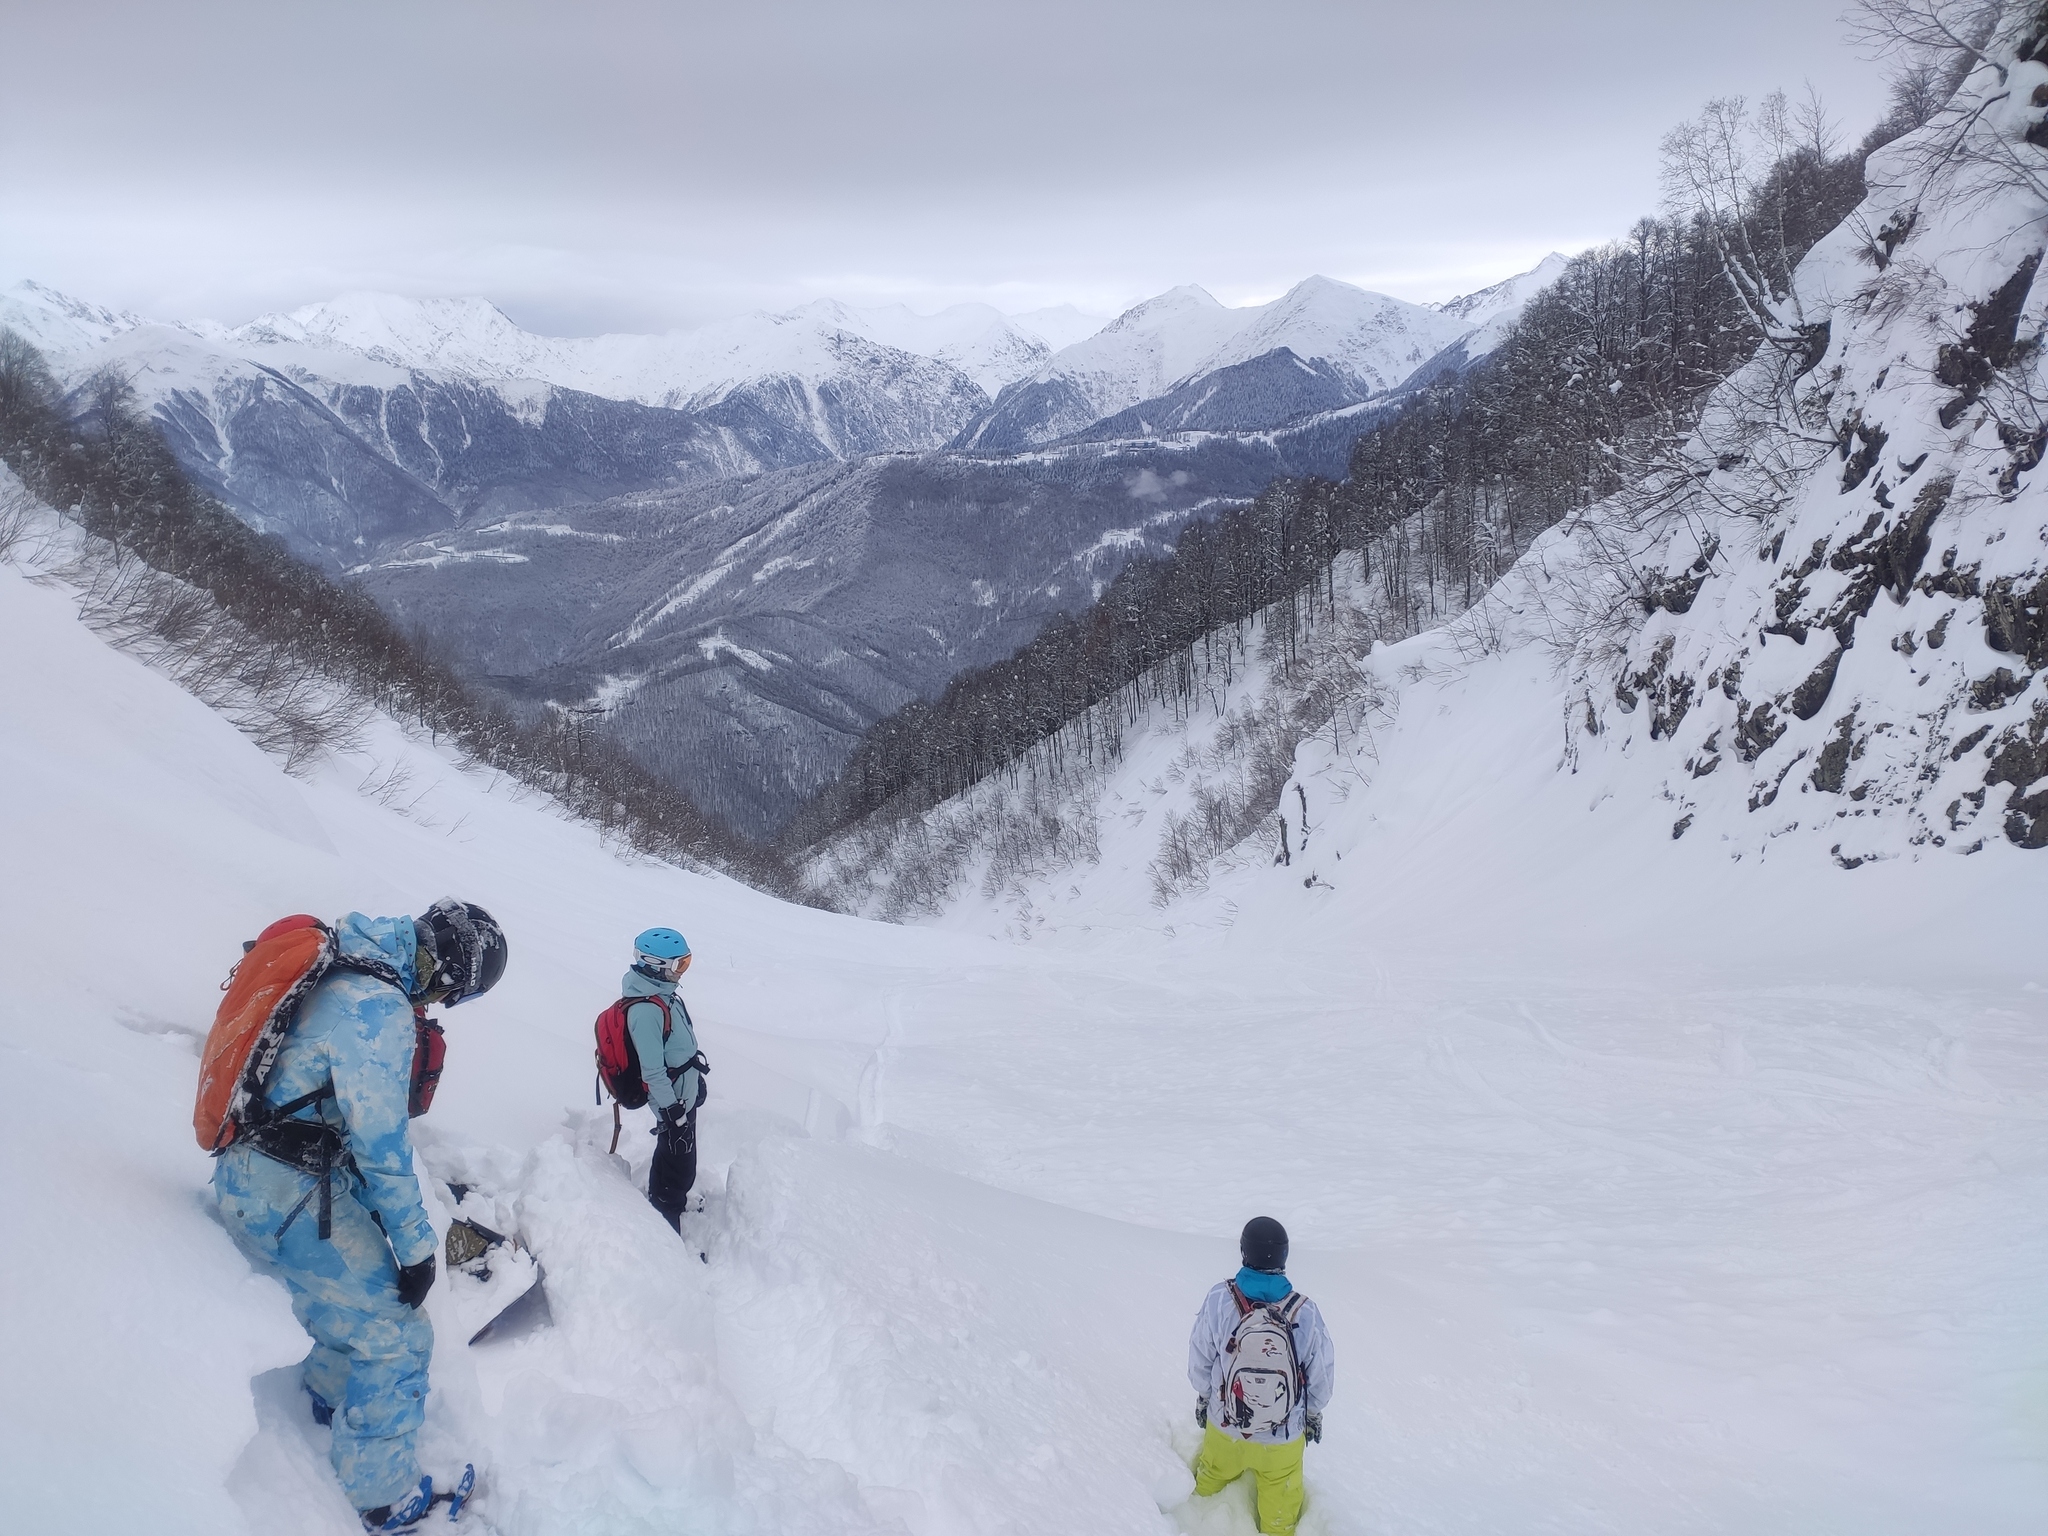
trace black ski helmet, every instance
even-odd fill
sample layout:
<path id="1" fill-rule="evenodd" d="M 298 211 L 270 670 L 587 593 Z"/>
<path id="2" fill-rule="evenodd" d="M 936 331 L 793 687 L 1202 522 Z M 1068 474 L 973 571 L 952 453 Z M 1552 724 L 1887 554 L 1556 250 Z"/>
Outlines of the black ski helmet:
<path id="1" fill-rule="evenodd" d="M 423 947 L 434 955 L 433 975 L 420 979 L 423 992 L 443 991 L 443 1004 L 451 1007 L 486 993 L 502 977 L 508 960 L 508 943 L 500 926 L 483 907 L 448 897 L 435 901 L 415 924 Z"/>
<path id="2" fill-rule="evenodd" d="M 1275 1273 L 1285 1272 L 1289 1243 L 1286 1231 L 1280 1222 L 1270 1217 L 1260 1216 L 1249 1221 L 1242 1230 L 1240 1248 L 1243 1265 L 1254 1270 Z"/>

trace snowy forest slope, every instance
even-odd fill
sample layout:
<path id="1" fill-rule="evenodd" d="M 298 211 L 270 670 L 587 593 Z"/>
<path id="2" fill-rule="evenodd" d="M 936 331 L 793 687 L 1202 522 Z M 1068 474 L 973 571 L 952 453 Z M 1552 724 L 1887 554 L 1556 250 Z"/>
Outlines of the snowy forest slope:
<path id="1" fill-rule="evenodd" d="M 1373 534 L 1268 615 L 1257 687 L 1232 677 L 1247 629 L 1232 624 L 1090 710 L 945 813 L 918 823 L 893 806 L 818 862 L 817 879 L 877 911 L 937 910 L 959 892 L 973 862 L 983 895 L 1055 892 L 1091 859 L 1113 811 L 1096 798 L 1132 740 L 1185 730 L 1187 709 L 1224 716 L 1223 742 L 1182 772 L 1152 861 L 1163 902 L 1256 828 L 1278 855 L 1276 811 L 1290 783 L 1328 766 L 1293 756 L 1377 721 L 1426 740 L 1441 681 L 1521 657 L 1551 681 L 1529 708 L 1551 722 L 1550 770 L 1588 783 L 1608 778 L 1668 808 L 1667 838 L 1712 838 L 1738 860 L 1785 838 L 1842 866 L 2048 846 L 2048 499 L 2035 473 L 2048 443 L 2048 289 L 2036 283 L 2048 197 L 2048 25 L 2016 10 L 1995 46 L 1928 123 L 1870 155 L 1863 202 L 1796 262 L 1760 253 L 1730 211 L 1751 195 L 1737 121 L 1705 115 L 1675 162 L 1725 263 L 1757 350 L 1708 396 L 1697 427 L 1600 502 L 1570 512 L 1439 634 L 1415 636 L 1401 595 L 1415 556 L 1400 527 Z M 1360 794 L 1379 795 L 1372 771 L 1358 769 Z M 1435 508 L 1409 515 L 1425 537 Z"/>

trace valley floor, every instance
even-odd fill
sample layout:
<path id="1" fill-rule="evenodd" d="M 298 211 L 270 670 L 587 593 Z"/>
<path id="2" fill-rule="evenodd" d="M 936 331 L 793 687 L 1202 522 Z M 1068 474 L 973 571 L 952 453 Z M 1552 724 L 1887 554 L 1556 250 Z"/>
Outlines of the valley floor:
<path id="1" fill-rule="evenodd" d="M 352 1531 L 289 1369 L 305 1349 L 278 1284 L 251 1271 L 211 1218 L 188 1115 L 196 1049 L 237 942 L 282 912 L 411 911 L 449 890 L 492 908 L 513 938 L 504 987 L 451 1017 L 448 1075 L 418 1138 L 429 1205 L 446 1221 L 454 1182 L 524 1238 L 546 1268 L 553 1326 L 468 1349 L 461 1276 L 440 1285 L 429 1464 L 483 1467 L 481 1514 L 499 1532 L 1250 1533 L 1248 1498 L 1190 1504 L 1186 1328 L 1250 1214 L 1276 1214 L 1294 1233 L 1293 1278 L 1323 1306 L 1340 1355 L 1325 1444 L 1310 1448 L 1308 1533 L 2031 1533 L 2048 1507 L 2048 963 L 2038 942 L 2044 877 L 2014 849 L 1930 866 L 1730 863 L 1610 817 L 1599 843 L 1543 834 L 1547 789 L 1473 759 L 1459 772 L 1408 771 L 1390 742 L 1377 820 L 1353 818 L 1337 890 L 1303 888 L 1300 870 L 1241 869 L 1175 914 L 1105 898 L 1018 944 L 952 928 L 890 928 L 782 905 L 732 884 L 617 858 L 588 831 L 383 723 L 358 751 L 292 780 L 215 715 L 84 631 L 63 594 L 0 567 L 0 1036 L 0 1144 L 5 1146 L 0 1482 L 26 1531 Z M 701 957 L 684 986 L 712 1062 L 699 1211 L 678 1243 L 637 1194 L 649 1146 L 643 1111 L 609 1157 L 610 1116 L 592 1107 L 588 1021 L 609 1000 L 630 934 L 655 921 L 683 927 Z"/>

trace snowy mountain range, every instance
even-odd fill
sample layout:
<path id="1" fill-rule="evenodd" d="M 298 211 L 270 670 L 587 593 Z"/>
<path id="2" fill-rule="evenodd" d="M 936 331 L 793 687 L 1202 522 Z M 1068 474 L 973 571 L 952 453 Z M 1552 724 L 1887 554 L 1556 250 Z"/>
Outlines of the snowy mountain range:
<path id="1" fill-rule="evenodd" d="M 67 383 L 111 367 L 162 422 L 182 463 L 243 516 L 331 568 L 352 565 L 393 542 L 444 532 L 472 519 L 870 454 L 955 448 L 986 454 L 1037 448 L 1065 438 L 1125 439 L 1178 431 L 1261 431 L 1360 403 L 1394 387 L 1494 312 L 1512 312 L 1534 275 L 1440 309 L 1408 304 L 1318 276 L 1269 304 L 1227 309 L 1199 287 L 1176 288 L 1104 324 L 1069 307 L 1011 316 L 971 303 L 925 317 L 900 306 L 864 310 L 823 299 L 782 314 L 753 314 L 673 334 L 554 338 L 527 332 L 484 298 L 421 300 L 359 292 L 233 327 L 206 321 L 152 322 L 26 281 L 0 293 L 0 320 L 42 348 Z"/>
<path id="2" fill-rule="evenodd" d="M 349 571 L 389 608 L 443 638 L 460 664 L 531 707 L 597 701 L 650 762 L 691 776 L 693 795 L 746 830 L 764 834 L 831 773 L 872 720 L 1023 643 L 1054 615 L 1086 604 L 1128 560 L 1169 550 L 1184 522 L 1255 494 L 1278 475 L 1337 475 L 1386 394 L 1489 316 L 1513 312 L 1533 285 L 1501 285 L 1452 314 L 1314 277 L 1270 304 L 1228 309 L 1199 288 L 1181 288 L 1137 306 L 1105 327 L 1069 308 L 1012 316 L 965 304 L 932 316 L 819 301 L 781 315 L 753 315 L 667 336 L 540 337 L 482 299 L 425 301 L 358 293 L 242 325 L 146 322 L 27 282 L 0 293 L 0 321 L 35 341 L 71 385 L 109 366 L 129 380 L 189 472 L 243 517 L 331 570 Z"/>
<path id="3" fill-rule="evenodd" d="M 1183 286 L 1133 308 L 1093 335 L 1062 350 L 1031 374 L 1005 387 L 991 407 L 956 439 L 957 448 L 1002 452 L 1036 447 L 1116 421 L 1115 436 L 1207 425 L 1253 428 L 1279 425 L 1311 410 L 1340 408 L 1391 389 L 1475 325 L 1460 316 L 1379 295 L 1323 277 L 1312 277 L 1269 304 L 1227 309 L 1200 287 Z M 1312 374 L 1321 386 L 1310 395 L 1245 390 L 1234 373 L 1261 364 Z M 1236 408 L 1203 411 L 1221 396 Z M 1155 413 L 1142 408 L 1153 399 L 1163 402 Z"/>

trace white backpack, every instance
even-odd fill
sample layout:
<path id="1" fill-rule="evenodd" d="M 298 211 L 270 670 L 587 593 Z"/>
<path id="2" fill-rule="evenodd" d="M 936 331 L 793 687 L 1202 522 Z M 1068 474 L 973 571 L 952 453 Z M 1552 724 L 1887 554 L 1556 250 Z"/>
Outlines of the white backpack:
<path id="1" fill-rule="evenodd" d="M 1229 1286 L 1241 1316 L 1225 1347 L 1226 1367 L 1222 1390 L 1223 1431 L 1248 1440 L 1260 1434 L 1284 1432 L 1305 1386 L 1294 1346 L 1292 1326 L 1307 1298 L 1295 1291 L 1277 1303 L 1256 1303 L 1248 1299 L 1233 1282 Z"/>

